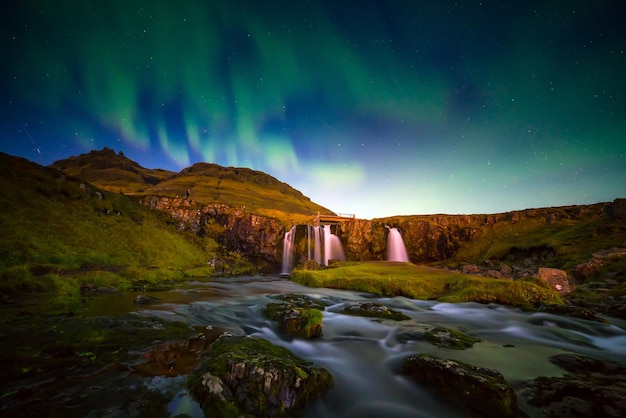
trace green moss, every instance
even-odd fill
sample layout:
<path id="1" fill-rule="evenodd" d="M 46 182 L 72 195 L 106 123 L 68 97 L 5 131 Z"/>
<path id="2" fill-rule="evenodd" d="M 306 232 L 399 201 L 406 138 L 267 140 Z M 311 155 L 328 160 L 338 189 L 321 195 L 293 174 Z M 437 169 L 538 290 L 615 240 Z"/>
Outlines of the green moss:
<path id="1" fill-rule="evenodd" d="M 559 304 L 563 302 L 557 292 L 543 285 L 536 284 L 533 279 L 513 281 L 465 275 L 447 270 L 414 265 L 409 263 L 365 262 L 344 264 L 340 262 L 336 268 L 316 271 L 294 269 L 291 276 L 292 280 L 304 285 L 314 287 L 326 287 L 368 292 L 388 297 L 403 296 L 416 299 L 429 300 L 434 299 L 450 302 L 464 302 L 473 301 L 483 303 L 498 303 L 506 305 L 525 307 L 535 307 L 545 304 Z"/>
<path id="2" fill-rule="evenodd" d="M 284 347 L 276 346 L 265 340 L 249 337 L 222 336 L 212 344 L 201 363 L 187 378 L 187 385 L 192 396 L 200 402 L 207 416 L 215 416 L 212 411 L 220 410 L 226 404 L 231 404 L 237 407 L 241 414 L 253 414 L 257 416 L 292 416 L 310 400 L 321 395 L 332 385 L 333 379 L 328 371 L 296 356 Z M 210 391 L 202 383 L 208 373 L 219 381 L 223 390 Z M 259 372 L 267 378 L 258 379 Z"/>

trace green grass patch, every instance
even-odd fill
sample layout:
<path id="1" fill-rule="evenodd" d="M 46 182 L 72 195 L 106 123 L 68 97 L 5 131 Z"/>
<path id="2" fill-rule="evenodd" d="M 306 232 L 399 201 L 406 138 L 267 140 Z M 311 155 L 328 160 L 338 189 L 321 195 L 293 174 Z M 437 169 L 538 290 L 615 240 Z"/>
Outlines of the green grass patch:
<path id="1" fill-rule="evenodd" d="M 451 302 L 468 302 L 493 303 L 530 308 L 545 304 L 562 304 L 560 296 L 553 290 L 533 280 L 516 280 L 494 279 L 462 274 L 447 270 L 396 262 L 348 262 L 346 263 L 337 263 L 334 268 L 313 271 L 296 269 L 292 273 L 292 280 L 309 287 L 323 287 L 366 292 L 388 297 L 401 296 L 413 299 L 436 300 Z"/>

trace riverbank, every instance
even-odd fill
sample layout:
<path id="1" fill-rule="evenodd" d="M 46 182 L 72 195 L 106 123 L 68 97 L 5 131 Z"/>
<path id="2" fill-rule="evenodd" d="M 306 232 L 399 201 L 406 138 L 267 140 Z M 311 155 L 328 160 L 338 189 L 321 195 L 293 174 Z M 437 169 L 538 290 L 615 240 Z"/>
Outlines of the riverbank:
<path id="1" fill-rule="evenodd" d="M 428 300 L 435 300 L 454 303 L 465 302 L 494 303 L 510 306 L 526 308 L 536 308 L 542 305 L 559 305 L 565 303 L 560 295 L 543 281 L 533 276 L 515 280 L 497 279 L 459 273 L 454 271 L 398 262 L 338 262 L 330 268 L 316 270 L 296 269 L 292 272 L 291 279 L 296 282 L 309 287 L 321 287 L 366 292 L 385 297 L 403 296 L 411 299 Z"/>

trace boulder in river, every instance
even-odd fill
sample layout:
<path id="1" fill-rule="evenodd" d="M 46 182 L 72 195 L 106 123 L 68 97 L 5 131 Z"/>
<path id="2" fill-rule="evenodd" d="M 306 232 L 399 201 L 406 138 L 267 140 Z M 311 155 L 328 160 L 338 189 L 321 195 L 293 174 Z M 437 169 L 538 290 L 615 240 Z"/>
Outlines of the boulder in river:
<path id="1" fill-rule="evenodd" d="M 296 356 L 284 347 L 276 346 L 264 339 L 244 336 L 232 336 L 225 334 L 212 344 L 205 357 L 187 378 L 187 385 L 190 393 L 200 404 L 207 417 L 239 416 L 249 414 L 258 417 L 283 417 L 292 416 L 309 402 L 325 393 L 333 385 L 333 377 L 327 370 Z"/>
<path id="2" fill-rule="evenodd" d="M 516 393 L 499 372 L 494 370 L 471 365 L 455 360 L 441 358 L 427 354 L 409 356 L 404 362 L 402 368 L 403 372 L 419 383 L 423 384 L 441 396 L 446 398 L 453 402 L 459 402 L 483 416 L 497 418 L 508 418 L 518 417 L 518 410 Z"/>
<path id="3" fill-rule="evenodd" d="M 526 413 L 535 417 L 551 417 L 556 416 L 564 418 L 581 417 L 626 417 L 626 365 L 601 360 L 574 354 L 559 354 L 551 357 L 550 361 L 568 372 L 562 377 L 539 377 L 527 383 L 520 393 L 520 398 L 527 402 L 524 408 Z"/>
<path id="4" fill-rule="evenodd" d="M 319 300 L 303 295 L 288 294 L 290 295 L 279 295 L 272 297 L 283 302 L 274 302 L 267 305 L 264 312 L 265 316 L 269 319 L 278 322 L 280 331 L 295 337 L 314 338 L 321 336 L 322 332 L 322 325 L 323 317 L 322 312 L 325 308 L 324 304 Z"/>

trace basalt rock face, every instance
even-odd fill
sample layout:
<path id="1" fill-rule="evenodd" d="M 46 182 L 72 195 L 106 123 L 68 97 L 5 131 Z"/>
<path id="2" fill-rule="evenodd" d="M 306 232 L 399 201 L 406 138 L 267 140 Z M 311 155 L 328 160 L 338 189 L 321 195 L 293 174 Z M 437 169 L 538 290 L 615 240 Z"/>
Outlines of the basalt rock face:
<path id="1" fill-rule="evenodd" d="M 383 219 L 365 220 L 354 218 L 339 222 L 332 227 L 332 233 L 340 238 L 347 260 L 356 261 L 385 260 L 386 256 L 388 228 L 397 228 L 401 233 L 411 262 L 421 264 L 443 261 L 454 257 L 458 250 L 471 241 L 489 235 L 491 231 L 505 226 L 513 231 L 516 224 L 530 221 L 547 227 L 560 221 L 575 222 L 582 220 L 603 218 L 621 220 L 625 215 L 626 199 L 617 199 L 611 203 L 553 208 L 530 209 L 490 215 L 421 215 L 392 217 Z M 140 201 L 145 205 L 168 213 L 180 229 L 210 236 L 229 250 L 240 254 L 266 271 L 278 270 L 282 262 L 283 244 L 286 228 L 276 219 L 250 213 L 241 208 L 220 204 L 202 205 L 190 199 L 147 196 Z M 542 246 L 530 249 L 513 249 L 505 256 L 521 266 L 532 263 L 532 274 L 536 274 L 536 268 L 554 255 L 554 249 Z M 299 225 L 294 244 L 294 265 L 306 263 L 309 245 L 306 225 Z M 504 277 L 512 275 L 500 272 Z"/>
<path id="2" fill-rule="evenodd" d="M 387 227 L 398 228 L 402 235 L 411 263 L 428 263 L 446 260 L 453 256 L 460 247 L 498 225 L 509 225 L 513 229 L 515 224 L 528 220 L 548 226 L 564 220 L 571 221 L 605 218 L 614 219 L 626 219 L 626 199 L 616 199 L 615 202 L 563 207 L 531 209 L 486 215 L 424 215 L 402 216 L 370 220 L 351 219 L 337 224 L 336 232 L 342 242 L 348 260 L 360 261 L 385 259 L 385 252 L 387 245 Z M 535 250 L 546 254 L 525 254 L 521 249 L 518 254 L 509 254 L 513 258 L 518 257 L 520 262 L 533 256 L 548 257 L 551 249 L 541 248 Z"/>
<path id="3" fill-rule="evenodd" d="M 387 244 L 387 226 L 398 228 L 401 232 L 411 261 L 417 263 L 426 263 L 443 260 L 451 257 L 463 241 L 467 241 L 471 239 L 479 227 L 487 222 L 496 222 L 494 216 L 481 217 L 477 216 L 438 215 L 434 216 L 415 216 L 396 218 L 391 218 L 371 221 L 355 219 L 337 224 L 337 234 L 343 243 L 347 259 L 362 261 L 385 259 Z"/>
<path id="4" fill-rule="evenodd" d="M 245 212 L 245 208 L 234 208 L 224 204 L 201 205 L 192 200 L 183 198 L 172 198 L 160 196 L 147 196 L 140 200 L 142 204 L 169 214 L 174 219 L 179 230 L 188 230 L 196 234 L 210 236 L 229 250 L 236 252 L 255 263 L 260 269 L 274 270 L 280 265 L 282 258 L 282 240 L 286 230 L 278 220 Z"/>

